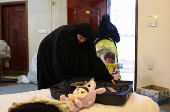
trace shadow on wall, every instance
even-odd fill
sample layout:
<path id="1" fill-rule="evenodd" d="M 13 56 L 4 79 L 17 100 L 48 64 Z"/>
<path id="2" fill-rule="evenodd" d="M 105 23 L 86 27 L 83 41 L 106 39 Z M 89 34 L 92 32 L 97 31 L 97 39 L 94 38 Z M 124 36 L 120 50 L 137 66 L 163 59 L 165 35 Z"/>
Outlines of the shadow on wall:
<path id="1" fill-rule="evenodd" d="M 156 82 L 154 82 L 153 78 L 149 76 L 144 76 L 146 77 L 143 77 L 142 81 L 142 85 L 141 83 L 142 87 L 150 85 L 156 85 Z"/>

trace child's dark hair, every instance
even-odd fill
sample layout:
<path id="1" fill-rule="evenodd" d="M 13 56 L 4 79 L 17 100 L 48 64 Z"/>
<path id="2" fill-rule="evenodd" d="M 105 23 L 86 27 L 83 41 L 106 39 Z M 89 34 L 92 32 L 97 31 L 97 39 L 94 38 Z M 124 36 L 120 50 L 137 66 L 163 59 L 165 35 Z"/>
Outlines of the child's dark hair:
<path id="1" fill-rule="evenodd" d="M 104 59 L 105 60 L 108 58 L 113 58 L 111 59 L 115 60 L 115 56 L 114 52 L 110 51 L 109 51 L 105 54 Z"/>

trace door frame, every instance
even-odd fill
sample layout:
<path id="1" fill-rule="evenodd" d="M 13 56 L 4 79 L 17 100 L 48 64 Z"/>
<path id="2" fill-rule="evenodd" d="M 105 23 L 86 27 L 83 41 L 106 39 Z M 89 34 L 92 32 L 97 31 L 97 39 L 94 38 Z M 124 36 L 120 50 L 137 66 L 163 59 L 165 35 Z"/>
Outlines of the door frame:
<path id="1" fill-rule="evenodd" d="M 137 63 L 138 65 L 137 61 L 138 62 L 137 58 L 138 60 L 137 56 L 138 52 L 137 53 L 138 49 L 137 51 L 138 47 L 138 0 L 136 0 L 135 13 L 135 80 L 134 78 L 135 82 L 134 87 L 134 91 L 136 91 L 137 83 Z"/>
<path id="2" fill-rule="evenodd" d="M 25 19 L 26 22 L 26 26 L 25 31 L 26 29 L 25 33 L 26 45 L 26 54 L 27 58 L 26 61 L 27 65 L 26 63 L 27 67 L 27 73 L 29 69 L 29 62 L 28 64 L 29 60 L 28 56 L 29 58 L 29 54 L 28 50 L 29 52 L 28 47 L 28 5 L 27 1 L 18 1 L 16 2 L 8 2 L 0 3 L 0 13 L 2 10 L 2 6 L 11 5 L 17 5 L 24 4 L 25 6 L 25 17 L 26 21 Z M 2 14 L 1 16 L 2 12 L 0 15 L 0 39 L 2 39 Z M 0 64 L 0 68 L 2 71 L 4 68 L 3 63 L 4 62 L 0 63 L 1 65 Z M 3 70 L 2 72 L 3 75 Z"/>

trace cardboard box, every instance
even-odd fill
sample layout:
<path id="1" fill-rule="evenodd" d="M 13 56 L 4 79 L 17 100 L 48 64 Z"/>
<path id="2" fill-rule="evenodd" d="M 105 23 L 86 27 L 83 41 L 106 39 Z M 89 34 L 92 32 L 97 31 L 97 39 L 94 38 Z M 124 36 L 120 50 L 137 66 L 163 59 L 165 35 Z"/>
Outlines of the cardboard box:
<path id="1" fill-rule="evenodd" d="M 153 100 L 159 105 L 166 103 L 170 102 L 169 101 L 169 89 L 167 88 L 157 86 L 153 85 L 149 85 L 149 86 L 142 87 L 141 90 L 141 94 L 149 97 Z"/>

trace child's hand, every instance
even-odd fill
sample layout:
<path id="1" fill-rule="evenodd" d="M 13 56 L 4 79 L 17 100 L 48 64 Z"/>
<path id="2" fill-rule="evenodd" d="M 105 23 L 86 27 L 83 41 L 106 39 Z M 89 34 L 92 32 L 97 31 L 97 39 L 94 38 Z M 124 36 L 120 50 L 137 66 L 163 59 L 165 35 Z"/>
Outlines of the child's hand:
<path id="1" fill-rule="evenodd" d="M 119 68 L 115 67 L 113 69 L 114 72 L 118 73 L 118 69 Z"/>
<path id="2" fill-rule="evenodd" d="M 114 74 L 113 72 L 112 76 L 114 77 L 114 80 L 118 80 L 119 78 L 118 73 Z"/>

